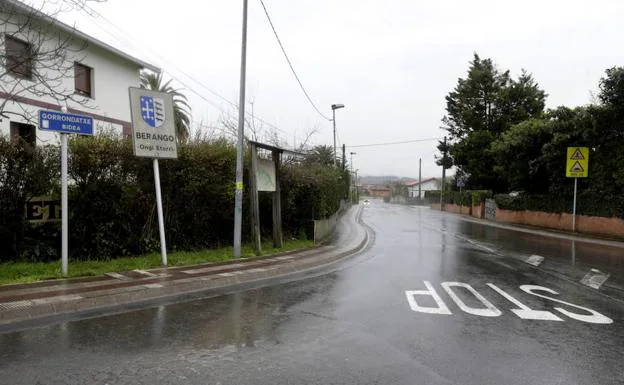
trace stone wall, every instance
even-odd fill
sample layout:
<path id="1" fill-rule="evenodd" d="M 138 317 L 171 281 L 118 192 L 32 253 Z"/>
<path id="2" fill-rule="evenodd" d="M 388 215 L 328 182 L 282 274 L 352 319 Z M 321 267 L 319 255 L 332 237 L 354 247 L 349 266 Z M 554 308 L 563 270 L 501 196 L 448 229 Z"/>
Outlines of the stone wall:
<path id="1" fill-rule="evenodd" d="M 520 224 L 554 229 L 568 231 L 572 231 L 572 215 L 567 213 L 551 213 L 532 211 L 526 211 L 503 210 L 498 208 L 496 212 L 496 221 L 499 222 Z M 576 220 L 576 230 L 580 233 L 624 237 L 624 220 L 617 218 L 601 217 L 577 215 Z"/>

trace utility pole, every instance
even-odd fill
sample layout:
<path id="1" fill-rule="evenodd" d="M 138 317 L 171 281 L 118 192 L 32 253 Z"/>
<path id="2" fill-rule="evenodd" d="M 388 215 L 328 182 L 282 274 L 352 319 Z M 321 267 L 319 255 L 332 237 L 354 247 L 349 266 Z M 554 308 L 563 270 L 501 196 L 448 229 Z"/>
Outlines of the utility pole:
<path id="1" fill-rule="evenodd" d="M 422 158 L 419 158 L 419 174 L 418 195 L 419 203 L 422 198 L 421 194 L 421 190 L 422 186 L 421 187 L 422 179 L 422 172 L 421 174 L 422 166 Z"/>
<path id="2" fill-rule="evenodd" d="M 343 144 L 342 149 L 342 166 L 343 172 L 346 168 L 346 146 L 347 145 Z"/>
<path id="3" fill-rule="evenodd" d="M 445 135 L 444 140 L 444 145 L 442 171 L 441 191 L 440 198 L 440 210 L 443 211 L 444 209 L 444 201 L 443 197 L 445 181 L 446 171 L 445 163 L 447 158 L 447 138 Z"/>
<path id="4" fill-rule="evenodd" d="M 234 237 L 233 254 L 234 258 L 240 258 L 241 254 L 242 228 L 243 192 L 243 158 L 244 136 L 245 108 L 246 65 L 247 27 L 248 0 L 243 0 L 243 19 L 242 32 L 241 55 L 240 84 L 239 99 L 238 134 L 237 143 L 236 166 L 235 203 L 234 230 Z"/>
<path id="5" fill-rule="evenodd" d="M 337 156 L 336 145 L 336 127 L 335 114 L 335 110 L 336 109 L 332 108 L 332 112 L 333 116 L 332 115 L 333 127 L 333 148 L 334 161 L 333 163 L 335 168 L 337 162 L 336 161 Z"/>
<path id="6" fill-rule="evenodd" d="M 350 172 L 351 184 L 350 182 L 351 188 L 350 187 L 351 194 L 351 196 L 352 202 L 355 198 L 355 192 L 356 188 L 357 178 L 354 180 L 352 179 L 355 177 L 354 170 L 353 155 L 358 154 L 355 152 L 350 152 L 350 166 L 351 170 Z"/>

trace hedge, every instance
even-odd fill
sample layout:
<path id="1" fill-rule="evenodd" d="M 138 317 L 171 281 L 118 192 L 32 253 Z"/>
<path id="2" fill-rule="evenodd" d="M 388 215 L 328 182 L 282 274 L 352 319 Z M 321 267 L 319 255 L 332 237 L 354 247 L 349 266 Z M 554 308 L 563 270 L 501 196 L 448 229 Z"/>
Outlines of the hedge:
<path id="1" fill-rule="evenodd" d="M 158 227 L 155 211 L 155 197 L 152 164 L 151 159 L 134 157 L 130 140 L 96 136 L 75 138 L 70 141 L 69 177 L 70 259 L 105 259 L 142 254 L 158 250 Z M 235 161 L 235 146 L 225 139 L 179 145 L 177 160 L 160 161 L 160 173 L 168 250 L 194 250 L 227 245 L 232 243 Z M 11 143 L 7 138 L 0 138 L 0 242 L 3 246 L 0 253 L 0 261 L 44 261 L 60 258 L 60 222 L 49 222 L 41 225 L 25 222 L 24 205 L 32 196 L 43 195 L 59 196 L 59 149 L 55 145 L 31 149 Z M 282 214 L 284 235 L 297 237 L 310 227 L 311 220 L 326 217 L 336 211 L 348 185 L 344 174 L 332 167 L 291 163 L 282 166 Z M 264 234 L 271 234 L 271 194 L 260 192 L 261 226 Z M 249 234 L 248 220 L 244 218 L 243 235 L 246 239 Z M 248 218 L 248 192 L 244 201 L 244 217 Z M 245 186 L 249 185 L 245 172 Z"/>
<path id="2" fill-rule="evenodd" d="M 477 206 L 487 199 L 492 197 L 492 192 L 485 190 L 465 190 L 460 193 L 459 191 L 444 191 L 444 204 L 470 205 Z M 425 191 L 425 199 L 432 203 L 440 203 L 440 190 L 433 190 L 431 191 Z"/>
<path id="3" fill-rule="evenodd" d="M 548 195 L 520 194 L 514 197 L 506 194 L 500 194 L 494 196 L 498 208 L 510 210 L 522 210 L 537 211 L 555 213 L 572 213 L 573 209 L 573 195 Z M 598 192 L 589 190 L 590 191 L 579 191 L 577 198 L 577 214 L 581 215 L 624 218 L 624 197 L 620 196 L 612 196 L 608 197 Z"/>

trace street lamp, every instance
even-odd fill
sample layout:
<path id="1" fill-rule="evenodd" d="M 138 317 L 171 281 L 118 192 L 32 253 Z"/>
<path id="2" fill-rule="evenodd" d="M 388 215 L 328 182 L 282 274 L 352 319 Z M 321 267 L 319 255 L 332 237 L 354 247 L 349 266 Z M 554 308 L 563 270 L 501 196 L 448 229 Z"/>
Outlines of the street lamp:
<path id="1" fill-rule="evenodd" d="M 356 180 L 352 180 L 350 189 L 351 191 L 351 199 L 352 201 L 356 198 L 354 193 L 356 189 L 357 178 L 354 179 Z M 354 175 L 354 170 L 353 155 L 354 155 L 358 154 L 355 152 L 350 152 L 350 156 L 351 174 L 351 178 L 354 178 L 355 174 Z"/>
<path id="2" fill-rule="evenodd" d="M 335 114 L 335 110 L 340 109 L 345 107 L 345 105 L 343 104 L 333 104 L 331 105 L 333 117 L 332 119 L 333 123 L 333 131 L 334 147 L 334 166 L 336 166 L 336 157 L 337 159 L 336 152 L 336 127 Z"/>

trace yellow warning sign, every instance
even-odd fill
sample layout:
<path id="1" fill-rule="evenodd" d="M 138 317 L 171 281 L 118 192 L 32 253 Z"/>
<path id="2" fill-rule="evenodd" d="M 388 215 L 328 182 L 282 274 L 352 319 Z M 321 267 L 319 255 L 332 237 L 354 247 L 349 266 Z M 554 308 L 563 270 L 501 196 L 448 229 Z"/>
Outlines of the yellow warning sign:
<path id="1" fill-rule="evenodd" d="M 580 178 L 584 178 L 588 176 L 588 168 L 589 152 L 589 148 L 585 147 L 567 147 L 566 172 L 566 177 Z"/>

